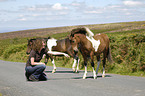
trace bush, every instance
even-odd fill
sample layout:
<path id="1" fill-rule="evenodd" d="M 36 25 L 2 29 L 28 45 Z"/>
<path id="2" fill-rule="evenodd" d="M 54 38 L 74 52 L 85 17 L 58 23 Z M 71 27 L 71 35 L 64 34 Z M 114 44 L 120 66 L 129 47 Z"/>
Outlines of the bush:
<path id="1" fill-rule="evenodd" d="M 126 74 L 142 71 L 145 71 L 145 53 L 144 55 L 145 51 L 144 49 L 145 47 L 145 35 L 143 34 L 135 34 L 131 35 L 128 35 L 117 38 L 113 37 L 113 34 L 112 36 L 110 41 L 111 41 L 112 56 L 114 61 L 115 61 L 116 65 L 115 66 L 118 70 L 116 71 L 117 73 Z M 110 69 L 112 68 L 111 66 Z M 109 68 L 108 69 L 109 71 Z M 125 73 L 126 72 L 128 73 Z"/>
<path id="2" fill-rule="evenodd" d="M 16 53 L 21 51 L 25 49 L 26 49 L 26 44 L 21 44 L 23 45 L 12 45 L 8 47 L 8 48 L 4 50 L 3 55 L 4 60 L 5 59 L 9 58 L 10 55 L 14 53 L 16 54 Z"/>

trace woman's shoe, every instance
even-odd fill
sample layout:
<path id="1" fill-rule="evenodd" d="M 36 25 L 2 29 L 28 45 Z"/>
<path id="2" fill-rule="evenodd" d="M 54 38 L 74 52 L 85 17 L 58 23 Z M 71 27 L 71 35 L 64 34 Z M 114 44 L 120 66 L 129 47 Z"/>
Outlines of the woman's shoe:
<path id="1" fill-rule="evenodd" d="M 30 75 L 29 80 L 34 81 L 39 81 L 39 79 L 35 78 L 35 76 L 34 75 Z"/>

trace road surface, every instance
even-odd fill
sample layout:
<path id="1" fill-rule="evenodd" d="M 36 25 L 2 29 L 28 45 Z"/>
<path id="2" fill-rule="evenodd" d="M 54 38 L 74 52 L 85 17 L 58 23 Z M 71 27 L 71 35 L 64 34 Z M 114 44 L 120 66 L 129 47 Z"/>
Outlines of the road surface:
<path id="1" fill-rule="evenodd" d="M 92 76 L 92 72 L 88 72 L 87 79 L 85 80 L 82 79 L 83 74 L 83 70 L 78 73 L 73 73 L 71 69 L 65 68 L 57 68 L 57 72 L 52 74 L 51 72 L 52 68 L 53 67 L 47 66 L 47 67 L 45 71 L 49 79 L 48 81 L 32 82 L 28 81 L 27 82 L 25 78 L 24 71 L 25 63 L 13 62 L 9 62 L 0 60 L 0 95 L 5 96 L 145 96 L 145 77 L 125 76 L 110 74 L 105 74 L 108 75 L 104 78 L 101 77 L 101 74 L 98 75 L 98 79 L 94 80 Z"/>

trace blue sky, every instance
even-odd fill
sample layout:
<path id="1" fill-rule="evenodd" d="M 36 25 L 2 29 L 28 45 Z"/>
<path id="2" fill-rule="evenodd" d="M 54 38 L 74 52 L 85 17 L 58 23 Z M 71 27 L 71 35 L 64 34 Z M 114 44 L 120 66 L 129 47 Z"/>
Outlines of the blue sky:
<path id="1" fill-rule="evenodd" d="M 40 28 L 59 27 L 63 26 L 80 25 L 93 24 L 114 23 L 119 22 L 140 21 L 145 21 L 145 0 L 0 0 L 0 33 L 5 32 L 15 31 L 18 30 L 35 29 Z"/>

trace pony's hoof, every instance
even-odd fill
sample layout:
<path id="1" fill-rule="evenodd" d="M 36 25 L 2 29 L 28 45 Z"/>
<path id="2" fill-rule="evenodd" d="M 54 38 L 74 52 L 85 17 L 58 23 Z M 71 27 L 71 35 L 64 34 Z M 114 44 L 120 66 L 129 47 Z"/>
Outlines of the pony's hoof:
<path id="1" fill-rule="evenodd" d="M 76 72 L 77 73 L 79 73 L 79 69 L 77 67 Z"/>
<path id="2" fill-rule="evenodd" d="M 74 73 L 76 72 L 75 68 L 72 69 Z"/>
<path id="3" fill-rule="evenodd" d="M 102 78 L 106 77 L 104 76 L 106 75 L 102 75 Z"/>
<path id="4" fill-rule="evenodd" d="M 86 79 L 86 77 L 83 77 L 83 79 Z"/>
<path id="5" fill-rule="evenodd" d="M 54 69 L 53 68 L 52 73 L 55 73 L 56 71 L 56 69 Z"/>
<path id="6" fill-rule="evenodd" d="M 97 77 L 94 77 L 94 79 L 97 79 Z"/>
<path id="7" fill-rule="evenodd" d="M 78 69 L 77 71 L 76 69 L 75 73 L 79 73 Z"/>

